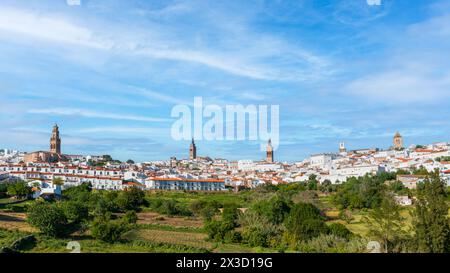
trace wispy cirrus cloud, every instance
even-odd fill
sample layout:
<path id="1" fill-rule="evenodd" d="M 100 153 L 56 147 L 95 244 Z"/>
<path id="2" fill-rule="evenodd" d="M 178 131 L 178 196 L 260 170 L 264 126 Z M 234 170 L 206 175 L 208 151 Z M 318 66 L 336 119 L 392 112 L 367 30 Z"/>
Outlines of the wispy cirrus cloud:
<path id="1" fill-rule="evenodd" d="M 168 122 L 172 119 L 150 117 L 125 114 L 110 113 L 104 112 L 95 111 L 83 109 L 71 108 L 45 108 L 43 109 L 35 108 L 27 111 L 28 113 L 33 114 L 59 115 L 62 116 L 74 116 L 92 118 L 110 119 L 117 120 L 144 121 L 142 122 Z"/>
<path id="2" fill-rule="evenodd" d="M 123 126 L 103 126 L 101 127 L 77 128 L 73 130 L 74 133 L 79 134 L 105 133 L 120 134 L 130 135 L 131 134 L 141 135 L 155 137 L 170 137 L 170 132 L 169 128 L 165 127 L 157 127 L 159 128 L 151 127 L 145 127 Z"/>
<path id="3" fill-rule="evenodd" d="M 162 34 L 168 31 L 155 23 L 152 28 L 140 29 L 136 28 L 128 31 L 119 39 L 114 35 L 115 31 L 124 32 L 123 28 L 110 25 L 106 28 L 100 23 L 84 26 L 73 22 L 68 18 L 58 15 L 13 8 L 1 8 L 0 13 L 0 30 L 5 33 L 10 33 L 46 41 L 52 43 L 79 46 L 100 50 L 108 51 L 114 54 L 133 55 L 148 58 L 190 63 L 197 64 L 222 71 L 237 76 L 260 80 L 299 81 L 310 80 L 318 77 L 320 71 L 330 73 L 330 69 L 322 69 L 329 66 L 329 61 L 323 57 L 274 37 L 257 35 L 246 30 L 227 38 L 219 40 L 215 50 L 201 43 L 195 43 L 187 36 L 178 35 L 170 36 Z M 229 41 L 234 40 L 247 44 L 247 48 L 235 48 Z M 266 59 L 273 59 L 271 66 L 266 64 Z M 298 64 L 302 64 L 304 68 L 298 70 Z M 110 28 L 112 32 L 106 31 Z M 310 70 L 316 72 L 311 74 Z M 283 55 L 278 54 L 283 51 Z"/>

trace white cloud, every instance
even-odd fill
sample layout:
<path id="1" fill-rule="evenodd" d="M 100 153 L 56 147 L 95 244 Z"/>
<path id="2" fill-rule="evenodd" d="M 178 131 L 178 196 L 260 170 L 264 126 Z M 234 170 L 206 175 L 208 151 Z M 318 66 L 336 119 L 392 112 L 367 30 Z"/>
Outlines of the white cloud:
<path id="1" fill-rule="evenodd" d="M 435 102 L 444 99 L 450 98 L 450 75 L 437 76 L 433 76 L 429 74 L 423 74 L 419 71 L 415 70 L 400 69 L 368 76 L 356 80 L 350 83 L 347 87 L 347 92 L 353 95 L 365 97 L 371 100 L 380 101 L 387 103 L 402 103 Z"/>
<path id="2" fill-rule="evenodd" d="M 370 60 L 367 66 L 377 67 L 377 71 L 368 67 L 364 70 L 372 72 L 353 80 L 344 87 L 344 91 L 348 94 L 365 98 L 371 101 L 398 104 L 421 103 L 437 103 L 450 98 L 450 63 L 446 60 L 450 59 L 450 14 L 442 16 L 437 16 L 425 21 L 410 25 L 402 34 L 398 34 L 393 40 L 387 41 L 387 45 L 391 45 L 387 53 L 381 56 L 376 60 Z"/>
<path id="3" fill-rule="evenodd" d="M 84 134 L 101 133 L 123 134 L 128 135 L 139 135 L 143 136 L 143 135 L 155 137 L 157 136 L 159 137 L 166 136 L 166 137 L 170 135 L 170 127 L 164 128 L 157 128 L 139 127 L 117 126 L 107 126 L 105 127 L 100 127 L 82 128 L 74 130 L 73 129 L 74 133 Z"/>
<path id="4" fill-rule="evenodd" d="M 77 24 L 67 18 L 60 15 L 41 13 L 13 8 L 0 8 L 0 32 L 11 33 L 55 43 L 59 43 L 109 51 L 115 54 L 132 55 L 151 58 L 199 64 L 234 75 L 261 80 L 301 81 L 314 79 L 319 75 L 330 73 L 331 69 L 323 69 L 328 66 L 328 61 L 324 58 L 274 37 L 251 32 L 245 29 L 231 34 L 225 32 L 219 40 L 215 42 L 214 50 L 205 42 L 197 43 L 187 34 L 174 32 L 170 33 L 170 27 L 154 24 L 144 29 L 134 28 L 125 29 L 113 24 L 101 23 L 92 23 L 88 27 Z M 273 64 L 267 65 L 267 59 L 274 60 Z M 5 35 L 4 38 L 10 39 L 12 35 Z M 12 36 L 16 38 L 21 36 Z M 224 25 L 228 23 L 224 21 Z"/>
<path id="5" fill-rule="evenodd" d="M 173 96 L 167 95 L 162 92 L 157 92 L 149 90 L 144 88 L 132 86 L 126 86 L 128 87 L 127 92 L 132 92 L 141 96 L 156 100 L 173 104 L 179 104 L 188 105 L 192 104 L 192 102 L 188 102 L 186 101 Z"/>
<path id="6" fill-rule="evenodd" d="M 47 40 L 56 42 L 65 43 L 101 49 L 108 49 L 113 45 L 105 41 L 103 41 L 90 30 L 73 24 L 62 18 L 54 16 L 54 17 L 28 11 L 2 7 L 0 10 L 0 29 L 5 31 Z"/>
<path id="7" fill-rule="evenodd" d="M 158 118 L 142 116 L 131 115 L 110 113 L 101 112 L 88 110 L 84 109 L 70 108 L 47 108 L 43 109 L 32 109 L 28 110 L 28 113 L 33 114 L 40 114 L 59 115 L 78 116 L 92 118 L 98 118 L 120 120 L 142 121 L 151 122 L 164 122 L 171 121 L 170 119 Z"/>

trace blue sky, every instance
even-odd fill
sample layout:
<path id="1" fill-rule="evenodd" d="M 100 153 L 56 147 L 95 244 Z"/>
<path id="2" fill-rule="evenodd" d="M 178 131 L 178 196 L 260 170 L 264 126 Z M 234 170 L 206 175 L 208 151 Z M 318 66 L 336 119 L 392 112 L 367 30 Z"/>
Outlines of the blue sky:
<path id="1" fill-rule="evenodd" d="M 33 0 L 21 1 L 1 0 L 0 8 L 0 147 L 29 151 L 47 149 L 51 128 L 55 121 L 60 125 L 63 142 L 63 152 L 71 154 L 110 154 L 122 160 L 132 158 L 138 161 L 187 157 L 188 141 L 175 141 L 170 137 L 171 110 L 174 105 L 193 102 L 194 96 L 201 96 L 206 104 L 280 104 L 280 145 L 275 154 L 277 160 L 288 161 L 301 160 L 313 153 L 337 151 L 339 141 L 345 141 L 347 148 L 390 147 L 395 130 L 401 131 L 407 145 L 450 140 L 450 5 L 449 1 L 382 0 L 380 6 L 368 6 L 365 0 L 223 1 L 81 0 L 81 6 L 68 6 L 65 0 Z M 265 156 L 259 149 L 259 141 L 198 141 L 198 154 L 231 159 L 260 159 Z"/>

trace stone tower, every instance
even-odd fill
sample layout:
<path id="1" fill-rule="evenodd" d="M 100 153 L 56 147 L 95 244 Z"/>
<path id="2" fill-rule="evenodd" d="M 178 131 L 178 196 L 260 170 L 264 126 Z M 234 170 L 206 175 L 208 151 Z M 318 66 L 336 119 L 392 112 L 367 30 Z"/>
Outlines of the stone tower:
<path id="1" fill-rule="evenodd" d="M 399 132 L 395 132 L 397 133 L 395 134 L 393 139 L 394 149 L 399 150 L 403 149 L 403 138 L 400 134 Z"/>
<path id="2" fill-rule="evenodd" d="M 56 154 L 61 154 L 61 140 L 59 134 L 59 128 L 57 124 L 55 124 L 53 128 L 52 135 L 50 141 L 50 152 Z"/>
<path id="3" fill-rule="evenodd" d="M 196 146 L 193 138 L 192 141 L 190 145 L 189 154 L 189 159 L 192 160 L 196 159 L 197 157 L 197 153 Z"/>
<path id="4" fill-rule="evenodd" d="M 345 143 L 344 142 L 340 142 L 339 145 L 339 152 L 342 153 L 346 152 Z"/>
<path id="5" fill-rule="evenodd" d="M 274 160 L 273 148 L 271 143 L 271 139 L 269 139 L 267 147 L 266 161 L 273 164 Z"/>

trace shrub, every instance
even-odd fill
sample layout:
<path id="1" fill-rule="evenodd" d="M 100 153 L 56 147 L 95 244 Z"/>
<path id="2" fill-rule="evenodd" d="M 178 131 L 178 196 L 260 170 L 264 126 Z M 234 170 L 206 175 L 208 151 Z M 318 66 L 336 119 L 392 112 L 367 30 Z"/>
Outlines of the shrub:
<path id="1" fill-rule="evenodd" d="M 350 210 L 341 210 L 339 213 L 338 217 L 342 220 L 343 220 L 348 224 L 350 224 L 354 219 L 354 218 Z"/>
<path id="2" fill-rule="evenodd" d="M 187 209 L 188 208 L 177 201 L 170 199 L 169 200 L 158 198 L 152 200 L 150 206 L 152 210 L 161 214 L 169 215 L 170 216 L 178 215 L 183 216 L 191 216 L 192 212 L 191 211 Z"/>
<path id="3" fill-rule="evenodd" d="M 100 240 L 104 242 L 113 243 L 119 240 L 124 233 L 128 230 L 128 226 L 121 221 L 114 221 L 106 219 L 100 217 L 95 219 L 92 223 L 90 228 L 92 236 L 96 239 Z"/>
<path id="4" fill-rule="evenodd" d="M 343 225 L 339 223 L 333 223 L 328 226 L 329 232 L 329 234 L 334 235 L 338 237 L 343 238 L 349 240 L 353 235 L 353 234 L 348 228 Z"/>
<path id="5" fill-rule="evenodd" d="M 136 224 L 136 223 L 138 219 L 137 213 L 134 211 L 129 211 L 122 217 L 124 218 L 122 218 L 125 223 L 132 224 Z"/>
<path id="6" fill-rule="evenodd" d="M 219 212 L 219 210 L 220 204 L 216 201 L 208 201 L 199 200 L 192 202 L 190 205 L 190 209 L 195 216 L 200 216 L 208 220 L 210 219 Z"/>
<path id="7" fill-rule="evenodd" d="M 262 247 L 268 247 L 270 246 L 275 247 L 279 246 L 281 242 L 282 226 L 274 224 L 267 219 L 266 217 L 262 216 L 251 210 L 247 210 L 247 211 L 239 216 L 239 222 L 243 228 L 242 235 L 242 241 L 248 244 L 253 247 L 257 246 Z"/>
<path id="8" fill-rule="evenodd" d="M 299 251 L 305 253 L 305 252 L 314 253 L 361 253 L 366 251 L 367 244 L 367 240 L 361 238 L 355 237 L 348 241 L 344 239 L 331 234 L 329 235 L 322 234 L 315 238 L 305 241 L 299 242 L 296 248 Z"/>
<path id="9" fill-rule="evenodd" d="M 240 232 L 233 230 L 228 232 L 227 232 L 224 237 L 224 242 L 227 243 L 240 243 L 242 240 L 242 236 Z"/>
<path id="10" fill-rule="evenodd" d="M 207 233 L 210 240 L 222 242 L 224 241 L 226 234 L 234 230 L 234 225 L 228 222 L 222 221 L 212 220 L 205 222 L 204 228 Z"/>

